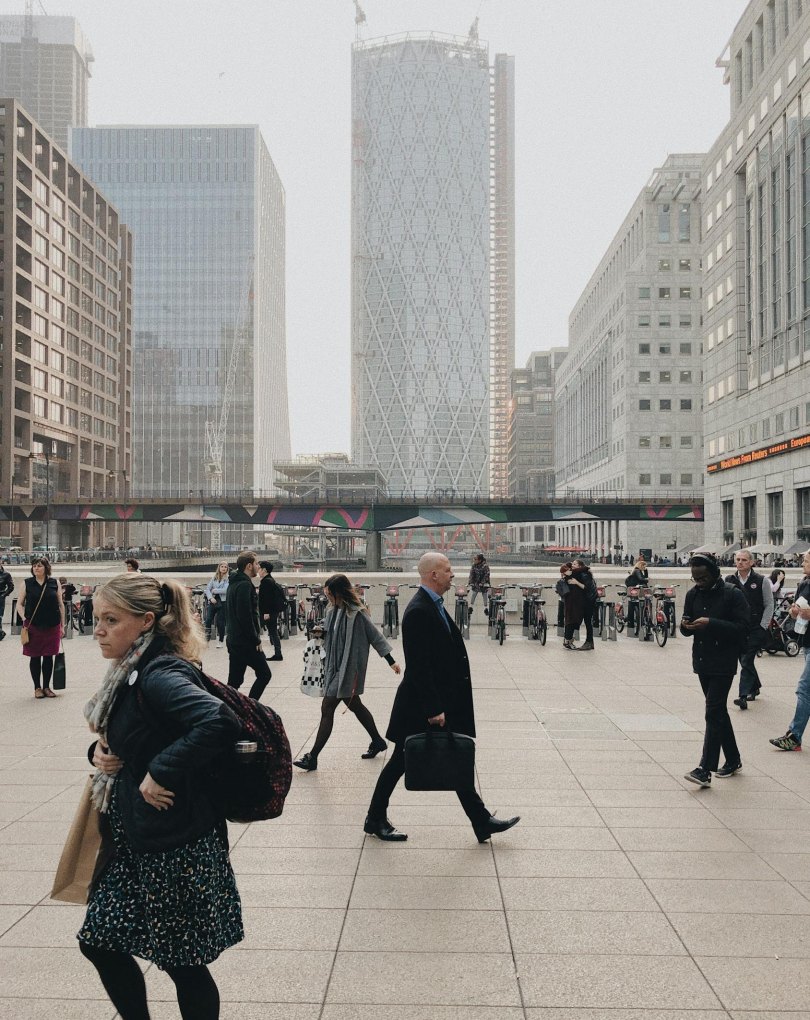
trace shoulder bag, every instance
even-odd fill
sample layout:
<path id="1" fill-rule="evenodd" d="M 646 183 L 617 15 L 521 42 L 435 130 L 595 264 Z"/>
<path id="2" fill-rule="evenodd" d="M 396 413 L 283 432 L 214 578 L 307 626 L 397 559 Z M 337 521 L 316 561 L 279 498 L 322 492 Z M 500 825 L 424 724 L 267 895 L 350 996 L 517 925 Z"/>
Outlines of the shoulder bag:
<path id="1" fill-rule="evenodd" d="M 33 612 L 29 618 L 27 624 L 24 623 L 21 629 L 21 642 L 23 645 L 27 645 L 30 639 L 29 628 L 40 605 L 47 586 L 47 577 L 38 601 Z"/>

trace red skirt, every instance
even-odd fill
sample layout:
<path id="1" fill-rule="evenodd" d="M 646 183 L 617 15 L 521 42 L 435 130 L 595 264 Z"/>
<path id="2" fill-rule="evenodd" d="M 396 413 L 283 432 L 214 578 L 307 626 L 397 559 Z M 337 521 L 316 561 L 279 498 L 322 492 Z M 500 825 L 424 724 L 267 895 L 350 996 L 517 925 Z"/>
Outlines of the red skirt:
<path id="1" fill-rule="evenodd" d="M 62 638 L 62 629 L 60 624 L 54 627 L 39 627 L 35 624 L 28 625 L 29 635 L 29 642 L 23 646 L 23 655 L 31 657 L 54 656 L 59 652 Z"/>

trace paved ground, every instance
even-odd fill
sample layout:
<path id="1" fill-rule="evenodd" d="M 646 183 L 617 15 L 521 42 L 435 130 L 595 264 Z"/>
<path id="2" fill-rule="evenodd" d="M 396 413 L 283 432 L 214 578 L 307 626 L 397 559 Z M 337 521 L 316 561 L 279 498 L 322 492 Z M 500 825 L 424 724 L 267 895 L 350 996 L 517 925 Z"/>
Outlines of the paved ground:
<path id="1" fill-rule="evenodd" d="M 233 858 L 244 906 L 247 939 L 214 965 L 227 1020 L 522 1020 L 776 1020 L 810 1020 L 810 755 L 775 753 L 766 738 L 785 732 L 801 661 L 779 657 L 761 662 L 765 696 L 748 712 L 734 714 L 745 772 L 701 792 L 680 777 L 699 760 L 703 705 L 689 665 L 689 641 L 679 638 L 664 649 L 624 639 L 587 654 L 566 653 L 554 635 L 543 649 L 512 633 L 502 649 L 477 630 L 470 644 L 479 729 L 478 772 L 484 799 L 499 815 L 522 814 L 519 827 L 479 847 L 453 795 L 396 793 L 390 817 L 410 837 L 406 845 L 384 845 L 362 834 L 363 815 L 381 762 L 358 759 L 368 740 L 350 715 L 340 716 L 316 774 L 297 773 L 282 819 L 232 828 Z M 112 1020 L 113 1011 L 74 940 L 84 909 L 48 902 L 53 870 L 87 770 L 82 705 L 104 670 L 91 639 L 77 638 L 68 645 L 69 691 L 57 701 L 34 701 L 17 638 L 7 638 L 0 652 L 0 1019 Z M 281 712 L 296 752 L 310 745 L 319 706 L 298 693 L 300 639 L 289 642 L 266 698 Z M 391 702 L 395 677 L 374 655 L 366 699 L 382 725 Z M 152 967 L 147 975 L 155 1020 L 178 1018 L 169 981 Z M 211 649 L 204 664 L 214 675 L 226 675 L 225 652 Z"/>

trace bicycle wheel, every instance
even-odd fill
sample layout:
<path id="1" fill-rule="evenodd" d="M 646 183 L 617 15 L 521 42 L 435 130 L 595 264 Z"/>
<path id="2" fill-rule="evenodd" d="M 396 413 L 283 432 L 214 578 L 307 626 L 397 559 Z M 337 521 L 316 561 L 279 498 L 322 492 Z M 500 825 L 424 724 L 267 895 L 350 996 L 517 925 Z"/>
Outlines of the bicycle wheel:
<path id="1" fill-rule="evenodd" d="M 464 619 L 463 604 L 459 601 L 457 601 L 455 609 L 455 616 L 454 621 L 459 630 L 463 633 L 464 627 Z"/>
<path id="2" fill-rule="evenodd" d="M 279 615 L 278 625 L 279 639 L 282 640 L 286 640 L 289 636 L 288 620 L 286 612 Z"/>
<path id="3" fill-rule="evenodd" d="M 388 637 L 391 636 L 391 606 L 390 602 L 386 602 L 384 605 L 382 631 L 384 636 Z"/>
<path id="4" fill-rule="evenodd" d="M 622 606 L 618 606 L 615 612 L 615 625 L 617 633 L 622 633 L 625 627 L 625 618 Z"/>
<path id="5" fill-rule="evenodd" d="M 470 616 L 470 609 L 467 603 L 465 601 L 462 605 L 462 610 L 463 622 L 462 633 L 465 638 L 469 638 Z"/>
<path id="6" fill-rule="evenodd" d="M 669 625 L 669 630 L 670 636 L 675 637 L 676 633 L 676 614 L 674 605 L 668 604 L 667 613 Z"/>
<path id="7" fill-rule="evenodd" d="M 505 637 L 505 621 L 502 616 L 498 618 L 497 627 L 497 633 L 499 645 L 503 645 Z"/>
<path id="8" fill-rule="evenodd" d="M 669 634 L 669 628 L 666 616 L 662 622 L 656 622 L 654 629 L 656 640 L 659 646 L 663 647 L 666 645 Z"/>
<path id="9" fill-rule="evenodd" d="M 302 606 L 299 606 L 297 616 L 297 621 L 298 629 L 302 631 L 306 630 L 307 622 L 307 616 Z"/>
<path id="10" fill-rule="evenodd" d="M 398 638 L 399 630 L 399 625 L 398 604 L 396 601 L 392 606 L 391 622 L 392 624 L 392 635 L 394 638 Z"/>
<path id="11" fill-rule="evenodd" d="M 547 622 L 544 615 L 538 622 L 537 626 L 538 628 L 538 636 L 542 646 L 546 645 L 547 635 Z"/>
<path id="12" fill-rule="evenodd" d="M 649 641 L 652 637 L 653 625 L 650 612 L 648 607 L 645 606 L 643 624 L 644 640 Z"/>

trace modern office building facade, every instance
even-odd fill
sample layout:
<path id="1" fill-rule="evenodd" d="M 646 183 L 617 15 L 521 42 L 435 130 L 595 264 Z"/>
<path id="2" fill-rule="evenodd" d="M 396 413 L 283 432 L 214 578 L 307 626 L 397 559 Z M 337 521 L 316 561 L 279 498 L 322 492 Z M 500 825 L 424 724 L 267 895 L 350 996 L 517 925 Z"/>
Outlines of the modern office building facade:
<path id="1" fill-rule="evenodd" d="M 510 384 L 510 411 L 507 429 L 508 439 L 508 497 L 527 500 L 541 500 L 553 495 L 555 486 L 554 453 L 554 404 L 556 375 L 567 354 L 567 348 L 561 347 L 531 353 L 524 368 L 512 369 Z"/>
<path id="2" fill-rule="evenodd" d="M 413 34 L 355 43 L 352 55 L 352 451 L 355 462 L 381 469 L 392 493 L 435 491 L 484 494 L 489 490 L 491 238 L 493 225 L 490 162 L 492 150 L 492 84 L 487 47 L 473 33 L 467 38 Z"/>
<path id="3" fill-rule="evenodd" d="M 702 489 L 701 344 L 700 187 L 703 154 L 670 155 L 644 187 L 569 317 L 569 352 L 556 376 L 555 467 L 557 495 L 584 490 L 601 497 L 650 495 L 683 504 Z M 703 524 L 575 521 L 557 527 L 558 544 L 582 547 L 598 555 L 633 554 L 645 548 L 660 554 L 673 544 L 680 548 L 703 541 Z"/>
<path id="4" fill-rule="evenodd" d="M 269 493 L 273 486 L 273 462 L 291 456 L 286 378 L 284 189 L 257 126 L 89 127 L 72 132 L 72 153 L 81 166 L 113 196 L 132 229 L 135 243 L 133 442 L 133 489 L 140 496 L 172 496 L 204 503 L 218 493 Z"/>
<path id="5" fill-rule="evenodd" d="M 810 543 L 810 3 L 794 0 L 776 3 L 757 0 L 749 4 L 734 30 L 723 61 L 730 90 L 731 119 L 708 154 L 704 166 L 704 286 L 706 539 L 719 550 L 751 545 L 800 549 Z"/>
<path id="6" fill-rule="evenodd" d="M 0 99 L 0 324 L 2 331 L 0 362 L 0 498 L 12 507 L 12 518 L 0 530 L 12 545 L 76 546 L 94 538 L 77 526 L 54 522 L 34 528 L 14 518 L 14 506 L 58 499 L 126 498 L 131 477 L 132 385 L 131 339 L 132 238 L 113 203 L 72 162 L 13 98 Z M 114 535 L 112 528 L 94 535 L 97 545 Z"/>
<path id="7" fill-rule="evenodd" d="M 0 19 L 0 95 L 15 97 L 46 133 L 63 151 L 67 151 L 69 128 L 88 124 L 88 87 L 91 74 L 90 66 L 94 59 L 91 47 L 76 19 L 71 17 L 2 15 Z"/>

